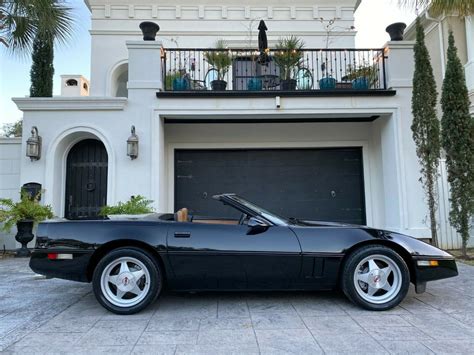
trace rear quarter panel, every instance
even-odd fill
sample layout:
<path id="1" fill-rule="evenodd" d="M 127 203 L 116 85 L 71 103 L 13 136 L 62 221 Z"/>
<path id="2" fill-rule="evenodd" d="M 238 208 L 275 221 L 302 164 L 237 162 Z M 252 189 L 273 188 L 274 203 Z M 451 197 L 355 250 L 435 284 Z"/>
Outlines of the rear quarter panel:
<path id="1" fill-rule="evenodd" d="M 167 223 L 146 221 L 70 221 L 41 223 L 38 227 L 36 248 L 30 262 L 30 266 L 35 272 L 49 276 L 81 281 L 90 281 L 89 263 L 97 261 L 96 258 L 114 245 L 140 244 L 148 246 L 160 255 L 165 267 L 165 271 L 169 269 L 166 257 L 166 236 L 168 227 Z M 73 254 L 73 260 L 47 260 L 47 254 L 52 252 Z"/>

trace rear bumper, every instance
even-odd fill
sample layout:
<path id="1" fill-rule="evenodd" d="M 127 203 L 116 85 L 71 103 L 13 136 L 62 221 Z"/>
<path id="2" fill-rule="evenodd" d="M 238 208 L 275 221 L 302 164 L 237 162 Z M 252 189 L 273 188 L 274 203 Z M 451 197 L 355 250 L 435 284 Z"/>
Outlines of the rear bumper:
<path id="1" fill-rule="evenodd" d="M 48 259 L 48 253 L 52 251 L 35 249 L 32 253 L 29 265 L 32 270 L 36 273 L 50 277 L 83 282 L 89 282 L 87 275 L 87 268 L 93 252 L 81 252 L 66 250 L 68 251 L 58 251 L 62 253 L 72 254 L 72 259 L 62 260 L 52 260 Z M 56 249 L 54 252 L 57 253 Z"/>

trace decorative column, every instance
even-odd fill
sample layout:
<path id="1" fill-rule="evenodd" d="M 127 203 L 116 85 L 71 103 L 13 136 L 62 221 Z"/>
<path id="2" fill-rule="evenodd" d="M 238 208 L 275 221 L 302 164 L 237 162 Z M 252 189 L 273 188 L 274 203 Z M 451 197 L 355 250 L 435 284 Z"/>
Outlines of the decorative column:
<path id="1" fill-rule="evenodd" d="M 128 82 L 127 86 L 129 94 L 129 99 L 133 100 L 136 95 L 140 96 L 144 95 L 149 96 L 149 94 L 155 95 L 156 91 L 160 90 L 163 86 L 161 63 L 161 55 L 162 45 L 161 41 L 127 41 L 126 44 L 129 52 L 128 73 Z M 148 91 L 150 92 L 145 94 L 144 91 Z"/>

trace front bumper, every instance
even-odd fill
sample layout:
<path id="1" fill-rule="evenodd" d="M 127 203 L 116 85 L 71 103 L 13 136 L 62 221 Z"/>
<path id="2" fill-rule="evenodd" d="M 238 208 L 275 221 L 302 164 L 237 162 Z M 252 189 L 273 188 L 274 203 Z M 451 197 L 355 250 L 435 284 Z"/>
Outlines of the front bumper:
<path id="1" fill-rule="evenodd" d="M 427 282 L 437 280 L 458 276 L 457 266 L 454 258 L 440 258 L 432 257 L 426 256 L 428 257 L 418 257 L 414 258 L 415 285 L 417 293 L 421 293 L 424 292 Z M 434 260 L 438 261 L 438 266 L 419 266 L 417 262 L 420 260 Z"/>
<path id="2" fill-rule="evenodd" d="M 53 252 L 43 249 L 35 249 L 32 253 L 29 265 L 32 270 L 37 273 L 48 277 L 65 279 L 68 280 L 84 282 L 89 282 L 87 274 L 87 269 L 93 252 L 62 251 L 64 253 L 72 254 L 72 259 L 60 260 L 50 260 L 47 254 Z M 55 249 L 54 253 L 59 253 Z"/>

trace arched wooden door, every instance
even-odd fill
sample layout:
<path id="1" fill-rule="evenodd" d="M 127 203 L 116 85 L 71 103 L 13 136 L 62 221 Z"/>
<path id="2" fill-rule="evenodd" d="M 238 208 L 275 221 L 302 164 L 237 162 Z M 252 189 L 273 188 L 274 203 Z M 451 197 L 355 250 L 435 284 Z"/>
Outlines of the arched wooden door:
<path id="1" fill-rule="evenodd" d="M 67 158 L 66 185 L 65 217 L 69 219 L 97 219 L 101 207 L 105 205 L 107 200 L 107 187 L 108 157 L 106 149 L 102 142 L 94 139 L 86 139 L 74 145 L 70 151 Z"/>

